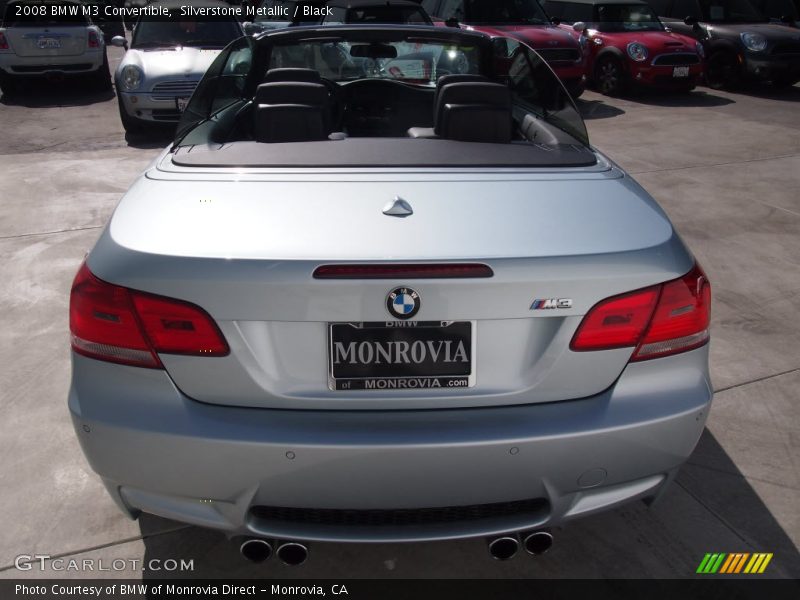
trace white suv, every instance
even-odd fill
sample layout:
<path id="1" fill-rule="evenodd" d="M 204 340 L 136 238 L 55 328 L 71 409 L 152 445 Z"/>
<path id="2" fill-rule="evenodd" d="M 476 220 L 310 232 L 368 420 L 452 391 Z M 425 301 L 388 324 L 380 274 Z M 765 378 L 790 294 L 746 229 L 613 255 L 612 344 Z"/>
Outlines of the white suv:
<path id="1" fill-rule="evenodd" d="M 0 28 L 0 88 L 5 95 L 15 92 L 21 79 L 33 77 L 63 78 L 80 75 L 89 76 L 95 89 L 106 90 L 112 87 L 103 33 L 85 14 L 80 3 L 69 0 L 46 2 L 27 0 L 12 1 L 6 5 Z"/>

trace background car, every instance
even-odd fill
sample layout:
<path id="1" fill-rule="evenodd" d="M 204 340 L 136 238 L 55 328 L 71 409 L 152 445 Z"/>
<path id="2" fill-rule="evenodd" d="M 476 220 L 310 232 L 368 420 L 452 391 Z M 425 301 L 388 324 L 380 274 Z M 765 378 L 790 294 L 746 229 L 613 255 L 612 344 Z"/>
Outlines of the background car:
<path id="1" fill-rule="evenodd" d="M 574 98 L 582 95 L 586 80 L 586 62 L 584 54 L 585 39 L 576 40 L 571 35 L 552 24 L 549 17 L 536 0 L 423 0 L 422 5 L 433 18 L 499 37 L 506 36 L 520 40 L 534 48 L 554 71 Z"/>
<path id="2" fill-rule="evenodd" d="M 709 86 L 715 89 L 735 86 L 745 80 L 760 81 L 771 81 L 773 85 L 781 87 L 793 85 L 800 80 L 800 38 L 796 29 L 788 26 L 773 23 L 747 0 L 647 0 L 668 27 L 677 32 L 694 37 L 704 45 L 707 60 L 706 77 Z"/>
<path id="3" fill-rule="evenodd" d="M 324 8 L 329 11 L 319 20 L 319 24 L 376 24 L 387 23 L 421 25 L 433 25 L 432 20 L 419 3 L 400 0 L 332 0 L 325 3 Z"/>
<path id="4" fill-rule="evenodd" d="M 59 0 L 55 2 L 39 2 L 31 0 L 21 0 L 7 3 L 0 27 L 0 87 L 4 94 L 13 94 L 24 80 L 30 78 L 43 78 L 58 79 L 84 77 L 95 90 L 107 90 L 111 88 L 111 80 L 103 33 L 80 9 L 81 5 L 70 0 Z M 63 16 L 53 17 L 51 6 L 61 6 L 76 9 L 73 15 L 71 9 Z M 17 15 L 17 7 L 23 5 L 39 7 L 31 13 Z"/>
<path id="5" fill-rule="evenodd" d="M 572 30 L 576 36 L 585 35 L 589 42 L 587 46 L 587 65 L 590 79 L 602 93 L 612 95 L 622 93 L 634 84 L 684 91 L 690 91 L 702 79 L 704 50 L 701 44 L 690 37 L 667 31 L 647 3 L 640 0 L 546 0 L 545 8 L 550 16 L 559 19 L 568 30 Z"/>
<path id="6" fill-rule="evenodd" d="M 237 19 L 218 17 L 207 19 L 200 17 L 184 17 L 180 15 L 181 0 L 168 0 L 158 3 L 172 9 L 170 19 L 163 16 L 143 16 L 137 22 L 129 49 L 124 37 L 114 37 L 112 44 L 128 48 L 115 73 L 115 80 L 120 118 L 126 132 L 140 133 L 153 124 L 177 124 L 183 107 L 209 65 L 226 45 L 244 33 Z M 196 7 L 228 6 L 220 2 L 208 0 L 192 3 Z"/>

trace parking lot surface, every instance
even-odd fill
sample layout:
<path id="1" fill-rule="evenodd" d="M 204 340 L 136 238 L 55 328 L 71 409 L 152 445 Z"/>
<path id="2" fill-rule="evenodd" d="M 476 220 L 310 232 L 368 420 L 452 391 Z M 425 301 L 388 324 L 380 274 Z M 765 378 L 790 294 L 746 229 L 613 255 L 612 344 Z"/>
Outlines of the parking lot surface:
<path id="1" fill-rule="evenodd" d="M 0 98 L 0 365 L 0 532 L 0 577 L 438 577 L 447 578 L 580 577 L 667 578 L 692 576 L 706 552 L 774 552 L 765 577 L 800 577 L 800 510 L 800 194 L 800 85 L 780 92 L 766 87 L 731 93 L 702 89 L 685 96 L 645 94 L 614 100 L 589 92 L 579 101 L 593 144 L 625 168 L 661 203 L 708 273 L 714 293 L 711 362 L 716 394 L 708 425 L 693 455 L 661 502 L 650 509 L 639 503 L 577 521 L 554 532 L 555 544 L 548 554 L 535 558 L 522 554 L 507 562 L 491 561 L 483 539 L 411 545 L 357 545 L 311 544 L 308 563 L 290 568 L 273 559 L 259 566 L 248 563 L 222 534 L 146 515 L 135 523 L 122 516 L 86 463 L 73 432 L 66 405 L 69 378 L 68 297 L 72 277 L 126 188 L 170 139 L 125 139 L 113 94 L 84 93 L 78 84 L 33 86 L 17 98 Z M 107 571 L 17 570 L 16 556 L 36 554 L 67 558 L 140 561 Z M 160 567 L 166 559 L 193 560 L 193 570 L 173 573 Z M 112 69 L 121 57 L 120 49 L 110 48 Z"/>

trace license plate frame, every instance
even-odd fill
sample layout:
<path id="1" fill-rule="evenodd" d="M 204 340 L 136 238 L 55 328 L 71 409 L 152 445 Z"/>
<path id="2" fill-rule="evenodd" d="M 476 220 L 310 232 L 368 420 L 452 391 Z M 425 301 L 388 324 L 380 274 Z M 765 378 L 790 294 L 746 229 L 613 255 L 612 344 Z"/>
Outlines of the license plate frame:
<path id="1" fill-rule="evenodd" d="M 37 41 L 37 47 L 42 50 L 61 49 L 61 41 L 57 38 L 39 38 Z"/>
<path id="2" fill-rule="evenodd" d="M 427 321 L 333 322 L 327 324 L 327 364 L 328 386 L 331 391 L 435 390 L 440 389 L 466 389 L 476 386 L 476 322 L 468 320 L 454 321 Z M 466 353 L 468 361 L 449 362 L 456 366 L 447 366 L 445 360 L 427 360 L 420 364 L 381 365 L 379 371 L 376 364 L 343 365 L 341 360 L 343 348 L 335 346 L 336 342 L 383 342 L 383 350 L 393 351 L 388 342 L 409 342 L 407 357 L 411 358 L 411 342 L 422 342 L 428 358 L 431 349 L 438 350 L 438 356 L 443 359 L 448 356 L 443 343 L 450 340 L 449 358 L 460 358 L 459 345 L 451 343 L 457 340 L 462 342 L 460 350 Z M 353 359 L 357 350 L 347 353 L 348 348 L 344 348 L 345 356 Z M 393 349 L 397 358 L 397 346 Z M 374 357 L 379 352 L 374 348 Z M 432 349 L 428 342 L 434 344 Z"/>
<path id="3" fill-rule="evenodd" d="M 690 73 L 689 74 L 690 69 L 689 66 L 674 66 L 672 74 L 673 78 L 688 78 Z"/>

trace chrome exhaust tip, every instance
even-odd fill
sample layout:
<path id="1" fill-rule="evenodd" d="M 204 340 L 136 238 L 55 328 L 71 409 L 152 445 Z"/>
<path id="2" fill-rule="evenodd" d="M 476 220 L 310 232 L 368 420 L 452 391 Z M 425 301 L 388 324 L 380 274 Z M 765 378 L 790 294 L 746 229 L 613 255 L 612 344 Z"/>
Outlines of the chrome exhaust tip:
<path id="1" fill-rule="evenodd" d="M 297 542 L 286 542 L 277 547 L 276 553 L 279 559 L 285 564 L 291 566 L 299 566 L 306 562 L 308 555 L 308 548 L 304 544 Z"/>
<path id="2" fill-rule="evenodd" d="M 540 555 L 545 553 L 552 547 L 553 541 L 553 536 L 549 531 L 542 530 L 531 533 L 525 536 L 522 544 L 527 552 L 532 555 Z"/>
<path id="3" fill-rule="evenodd" d="M 517 538 L 512 536 L 504 536 L 492 539 L 488 543 L 488 549 L 491 556 L 496 560 L 504 561 L 513 558 L 517 553 L 519 549 L 519 542 Z"/>
<path id="4" fill-rule="evenodd" d="M 255 563 L 265 562 L 272 554 L 272 546 L 268 541 L 257 538 L 251 538 L 244 541 L 240 547 L 240 552 L 244 558 Z"/>

